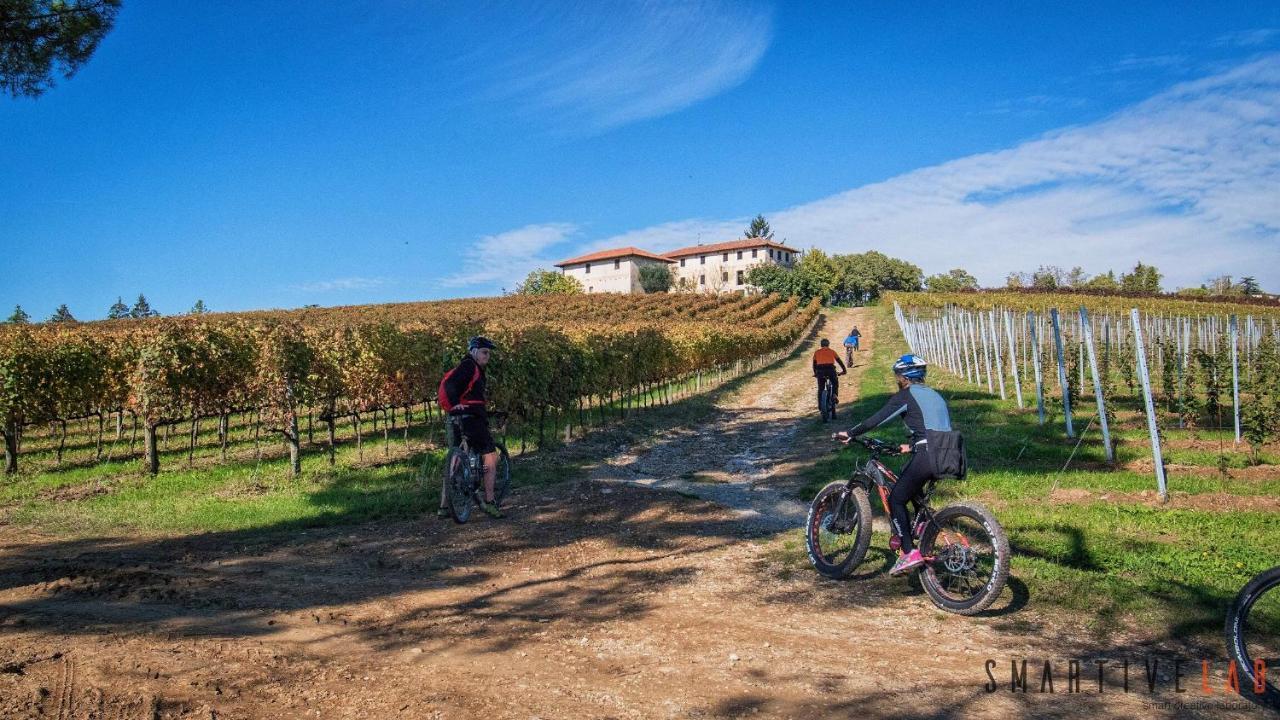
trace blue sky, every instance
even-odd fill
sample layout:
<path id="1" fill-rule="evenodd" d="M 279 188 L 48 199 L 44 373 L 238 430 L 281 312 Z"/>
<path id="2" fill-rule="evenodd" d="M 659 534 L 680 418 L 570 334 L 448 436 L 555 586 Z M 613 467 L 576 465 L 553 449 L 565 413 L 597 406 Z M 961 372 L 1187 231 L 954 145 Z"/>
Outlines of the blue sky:
<path id="1" fill-rule="evenodd" d="M 511 3 L 382 2 L 369 4 L 126 1 L 115 28 L 83 71 L 37 100 L 0 98 L 0 309 L 19 304 L 40 319 L 64 301 L 79 319 L 101 318 L 118 295 L 130 301 L 142 291 L 162 313 L 184 312 L 199 298 L 214 310 L 332 305 L 492 294 L 514 286 L 527 271 L 588 250 L 632 244 L 656 250 L 733 239 L 759 211 L 791 245 L 845 252 L 879 249 L 935 272 L 965 266 L 987 284 L 1002 284 L 1005 273 L 1051 263 L 1098 272 L 1154 261 L 1171 287 L 1196 285 L 1217 274 L 1254 275 L 1272 292 L 1280 282 L 1280 3 L 983 4 L 977 10 L 952 4 L 707 2 Z"/>

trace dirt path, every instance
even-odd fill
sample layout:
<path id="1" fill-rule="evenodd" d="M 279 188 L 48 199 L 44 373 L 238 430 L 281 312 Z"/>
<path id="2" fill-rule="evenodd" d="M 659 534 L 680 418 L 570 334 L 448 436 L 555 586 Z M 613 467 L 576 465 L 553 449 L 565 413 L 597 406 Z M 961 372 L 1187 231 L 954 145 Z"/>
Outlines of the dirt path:
<path id="1" fill-rule="evenodd" d="M 696 424 L 643 445 L 585 447 L 603 460 L 582 480 L 515 492 L 509 520 L 458 525 L 427 518 L 305 529 L 292 528 L 171 537 L 71 539 L 35 536 L 0 525 L 0 718 L 426 718 L 983 717 L 1257 717 L 1256 710 L 1226 711 L 1221 693 L 1202 709 L 1152 707 L 1141 668 L 1146 647 L 1112 637 L 1102 643 L 1072 632 L 1076 624 L 1036 613 L 1017 578 L 992 614 L 972 619 L 940 614 L 908 580 L 885 577 L 890 554 L 877 548 L 859 576 L 841 583 L 818 579 L 796 551 L 797 532 L 761 537 L 760 527 L 787 522 L 796 505 L 786 498 L 806 464 L 829 448 L 825 428 L 812 416 L 806 348 L 799 358 L 745 382 Z M 1173 657 L 1165 656 L 1157 674 L 1160 702 L 1202 701 L 1201 695 L 1174 695 Z M 1069 658 L 1086 662 L 1084 693 L 1065 694 Z M 1026 658 L 1029 693 L 1008 691 L 1010 662 Z M 1198 656 L 1183 654 L 1184 687 L 1199 688 Z M 1110 660 L 1105 694 L 1093 692 L 1094 658 Z M 1055 693 L 1040 693 L 1043 661 L 1051 661 Z M 1129 694 L 1120 690 L 1119 662 L 1132 662 Z M 652 487 L 714 496 L 722 505 Z M 836 338 L 852 315 L 840 315 L 828 334 Z M 987 660 L 999 685 L 986 692 Z"/>
<path id="2" fill-rule="evenodd" d="M 740 390 L 718 402 L 714 412 L 695 426 L 676 428 L 655 439 L 623 449 L 592 470 L 590 478 L 600 482 L 632 484 L 709 500 L 734 511 L 748 529 L 775 531 L 801 527 L 808 507 L 794 498 L 796 487 L 805 483 L 802 471 L 814 458 L 835 449 L 828 437 L 831 429 L 853 424 L 837 412 L 837 423 L 822 425 L 818 418 L 810 358 L 824 336 L 837 348 L 850 327 L 858 325 L 863 333 L 863 349 L 855 355 L 849 373 L 840 378 L 842 408 L 856 396 L 857 385 L 874 339 L 874 327 L 863 308 L 828 311 L 819 322 L 812 337 L 803 342 L 786 362 L 755 377 Z"/>

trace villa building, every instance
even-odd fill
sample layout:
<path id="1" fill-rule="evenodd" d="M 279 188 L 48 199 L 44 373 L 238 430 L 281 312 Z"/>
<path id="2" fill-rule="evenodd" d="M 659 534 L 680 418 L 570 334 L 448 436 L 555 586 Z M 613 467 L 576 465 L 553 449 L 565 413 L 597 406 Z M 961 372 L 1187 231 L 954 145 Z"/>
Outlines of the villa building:
<path id="1" fill-rule="evenodd" d="M 767 238 L 749 238 L 721 243 L 690 246 L 660 255 L 632 247 L 604 250 L 555 263 L 565 275 L 576 278 L 587 293 L 605 292 L 644 293 L 639 280 L 639 269 L 646 265 L 667 265 L 672 272 L 673 288 L 706 292 L 751 292 L 756 289 L 745 281 L 747 273 L 754 266 L 769 263 L 792 268 L 799 256 L 798 250 Z"/>
<path id="2" fill-rule="evenodd" d="M 674 260 L 633 247 L 600 251 L 556 263 L 564 275 L 575 278 L 582 286 L 583 290 L 589 293 L 607 292 L 628 293 L 643 293 L 639 274 L 640 268 L 649 265 L 674 265 Z"/>

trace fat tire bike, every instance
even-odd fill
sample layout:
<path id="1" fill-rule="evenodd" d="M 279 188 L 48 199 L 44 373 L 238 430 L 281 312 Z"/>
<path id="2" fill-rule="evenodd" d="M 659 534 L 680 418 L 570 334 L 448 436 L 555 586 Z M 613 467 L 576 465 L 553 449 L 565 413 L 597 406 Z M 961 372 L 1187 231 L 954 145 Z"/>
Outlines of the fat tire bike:
<path id="1" fill-rule="evenodd" d="M 820 414 L 823 422 L 828 422 L 835 417 L 836 407 L 837 404 L 835 394 L 833 378 L 824 376 L 818 394 L 818 402 Z"/>
<path id="2" fill-rule="evenodd" d="M 926 561 L 914 571 L 932 602 L 943 611 L 970 616 L 985 610 L 1002 592 L 1009 574 L 1010 552 L 1007 536 L 993 514 L 983 504 L 965 499 L 934 511 L 929 504 L 937 483 L 937 478 L 928 481 L 911 503 L 917 508 L 911 525 L 916 544 Z M 848 480 L 828 483 L 812 501 L 806 521 L 806 546 L 810 561 L 820 574 L 835 579 L 847 578 L 862 563 L 871 545 L 872 511 L 869 497 L 873 487 L 878 491 L 886 515 L 890 513 L 888 496 L 898 477 L 878 460 L 881 456 L 901 454 L 898 446 L 872 439 L 856 438 L 870 453 L 867 461 L 855 469 Z M 896 551 L 900 546 L 900 538 L 892 536 L 889 547 Z"/>
<path id="3" fill-rule="evenodd" d="M 461 439 L 459 443 L 450 447 L 445 457 L 442 469 L 443 492 L 452 517 L 459 525 L 469 520 L 473 507 L 483 502 L 483 456 L 470 448 L 465 436 L 459 426 L 456 433 Z M 494 487 L 494 503 L 500 506 L 508 493 L 510 485 L 510 461 L 506 446 L 502 441 L 495 439 L 495 445 L 498 455 Z M 499 422 L 495 430 L 500 434 L 510 414 L 503 412 L 488 414 L 488 420 Z M 451 443 L 460 419 L 454 416 L 446 416 L 446 431 Z"/>
<path id="4" fill-rule="evenodd" d="M 1228 610 L 1224 630 L 1229 654 L 1240 672 L 1240 694 L 1265 707 L 1280 710 L 1280 613 L 1280 565 L 1255 575 L 1240 591 Z"/>

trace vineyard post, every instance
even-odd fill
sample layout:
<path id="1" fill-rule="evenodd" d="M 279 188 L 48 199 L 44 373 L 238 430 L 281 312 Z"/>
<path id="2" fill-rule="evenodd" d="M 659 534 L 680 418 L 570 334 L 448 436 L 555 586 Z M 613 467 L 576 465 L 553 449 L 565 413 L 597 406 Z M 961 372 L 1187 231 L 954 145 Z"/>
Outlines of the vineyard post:
<path id="1" fill-rule="evenodd" d="M 1114 463 L 1115 459 L 1110 436 L 1102 384 L 1099 374 L 1098 364 L 1094 345 L 1092 329 L 1086 308 L 1082 305 L 1080 309 L 1081 330 L 1093 381 L 1099 421 L 1108 463 Z"/>
<path id="2" fill-rule="evenodd" d="M 1241 437 L 1239 386 L 1238 355 L 1237 347 L 1238 341 L 1238 327 L 1237 316 L 1233 314 L 1230 318 L 1229 325 L 1231 352 L 1233 391 L 1233 408 L 1235 443 L 1240 443 Z"/>
<path id="3" fill-rule="evenodd" d="M 985 319 L 985 313 L 978 311 L 976 314 L 981 333 L 981 339 L 988 389 L 988 393 L 994 393 L 994 386 L 992 378 L 992 366 L 990 354 L 990 344 Z"/>
<path id="4" fill-rule="evenodd" d="M 1027 317 L 1030 335 L 1029 343 L 1032 351 L 1032 362 L 1034 366 L 1036 385 L 1038 418 L 1040 426 L 1045 424 L 1045 407 L 1043 387 L 1042 365 L 1040 355 L 1040 345 L 1037 337 L 1036 324 L 1038 320 L 1034 312 L 1028 310 Z"/>
<path id="5" fill-rule="evenodd" d="M 1001 399 L 1003 400 L 1007 399 L 1004 378 L 1004 373 L 999 343 L 999 333 L 996 328 L 995 317 L 995 310 L 991 309 L 987 318 L 987 327 L 990 334 L 992 353 L 995 357 L 996 373 Z"/>
<path id="6" fill-rule="evenodd" d="M 1167 492 L 1165 472 L 1158 428 L 1151 388 L 1138 308 L 1131 308 L 1131 317 L 1135 340 L 1135 349 L 1138 362 L 1138 368 L 1143 388 L 1148 427 L 1152 442 L 1153 459 L 1158 487 L 1159 496 L 1162 502 L 1167 500 Z"/>
<path id="7" fill-rule="evenodd" d="M 978 361 L 978 350 L 973 318 L 972 314 L 967 311 L 962 311 L 968 340 L 974 373 L 973 383 L 980 385 L 982 380 L 981 373 L 981 367 Z"/>
<path id="8" fill-rule="evenodd" d="M 1063 342 L 1061 336 L 1059 314 L 1057 309 L 1053 307 L 1050 311 L 1051 322 L 1054 338 L 1059 379 L 1062 396 L 1066 433 L 1069 438 L 1075 438 L 1070 404 L 1069 389 L 1069 380 L 1066 373 Z"/>
<path id="9" fill-rule="evenodd" d="M 1023 399 L 1021 389 L 1015 339 L 1012 329 L 1011 312 L 1005 311 L 1002 313 L 1008 345 L 1011 369 L 1013 377 L 1013 382 L 1017 403 L 1020 409 L 1024 407 Z"/>

